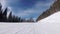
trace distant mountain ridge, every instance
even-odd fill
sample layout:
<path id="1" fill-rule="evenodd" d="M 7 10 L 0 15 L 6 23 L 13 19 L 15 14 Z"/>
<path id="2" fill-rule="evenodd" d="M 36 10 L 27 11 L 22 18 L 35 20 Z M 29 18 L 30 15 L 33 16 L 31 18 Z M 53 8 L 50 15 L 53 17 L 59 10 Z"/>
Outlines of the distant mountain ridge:
<path id="1" fill-rule="evenodd" d="M 60 0 L 58 0 L 54 2 L 52 6 L 51 5 L 49 9 L 48 9 L 39 16 L 36 21 L 38 21 L 49 16 L 54 13 L 58 11 L 60 11 Z"/>

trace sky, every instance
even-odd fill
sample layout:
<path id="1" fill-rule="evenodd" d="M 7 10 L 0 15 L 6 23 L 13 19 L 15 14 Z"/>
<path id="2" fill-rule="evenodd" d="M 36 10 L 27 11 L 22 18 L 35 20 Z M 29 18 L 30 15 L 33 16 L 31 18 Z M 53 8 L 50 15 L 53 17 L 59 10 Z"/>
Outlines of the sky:
<path id="1" fill-rule="evenodd" d="M 33 17 L 31 18 L 37 19 L 39 15 L 43 14 L 41 13 L 47 10 L 50 6 L 50 4 L 51 6 L 54 1 L 55 0 L 0 0 L 0 1 L 3 6 L 3 8 L 4 8 L 8 7 L 11 12 L 12 10 L 13 15 L 14 15 L 24 18 L 28 18 Z"/>

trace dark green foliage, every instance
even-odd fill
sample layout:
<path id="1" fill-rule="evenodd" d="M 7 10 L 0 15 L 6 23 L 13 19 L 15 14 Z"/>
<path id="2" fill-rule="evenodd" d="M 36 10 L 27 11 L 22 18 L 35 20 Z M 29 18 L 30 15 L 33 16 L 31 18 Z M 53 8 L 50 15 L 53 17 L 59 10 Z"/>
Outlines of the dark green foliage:
<path id="1" fill-rule="evenodd" d="M 2 16 L 2 6 L 0 2 L 0 19 L 1 23 L 3 19 Z"/>
<path id="2" fill-rule="evenodd" d="M 8 21 L 7 20 L 7 13 L 8 9 L 6 8 L 2 14 L 3 14 L 2 17 L 4 22 Z"/>

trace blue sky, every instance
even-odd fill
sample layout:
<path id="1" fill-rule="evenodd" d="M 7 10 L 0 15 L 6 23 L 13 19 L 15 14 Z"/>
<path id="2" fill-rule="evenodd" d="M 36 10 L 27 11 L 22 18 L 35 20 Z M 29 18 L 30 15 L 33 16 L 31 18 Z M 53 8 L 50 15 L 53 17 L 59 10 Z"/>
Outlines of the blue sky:
<path id="1" fill-rule="evenodd" d="M 8 7 L 12 12 L 14 15 L 24 18 L 28 18 L 33 17 L 35 19 L 43 12 L 50 7 L 50 5 L 55 1 L 53 0 L 0 0 L 0 1 L 4 7 Z"/>

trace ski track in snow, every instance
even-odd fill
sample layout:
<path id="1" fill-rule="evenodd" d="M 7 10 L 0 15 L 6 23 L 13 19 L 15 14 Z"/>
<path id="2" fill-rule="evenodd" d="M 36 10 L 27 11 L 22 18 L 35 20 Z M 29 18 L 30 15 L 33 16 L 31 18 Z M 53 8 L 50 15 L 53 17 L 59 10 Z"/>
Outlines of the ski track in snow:
<path id="1" fill-rule="evenodd" d="M 36 23 L 0 23 L 0 34 L 60 34 L 60 12 L 58 12 L 46 18 L 41 20 Z"/>

